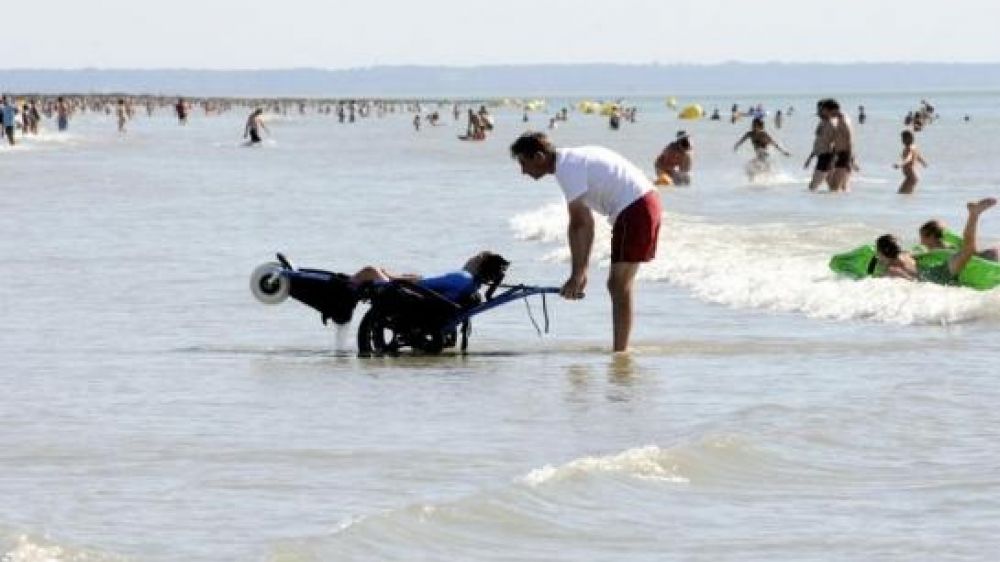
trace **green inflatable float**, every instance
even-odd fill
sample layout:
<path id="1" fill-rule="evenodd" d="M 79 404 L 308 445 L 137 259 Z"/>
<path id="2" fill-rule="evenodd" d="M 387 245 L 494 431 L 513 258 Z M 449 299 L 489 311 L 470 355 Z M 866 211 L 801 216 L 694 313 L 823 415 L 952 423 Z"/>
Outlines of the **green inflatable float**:
<path id="1" fill-rule="evenodd" d="M 872 276 L 877 277 L 883 275 L 885 269 L 876 258 L 876 248 L 872 245 L 865 245 L 848 252 L 833 256 L 829 265 L 834 272 L 856 279 L 860 279 Z M 990 290 L 1000 285 L 1000 263 L 987 260 L 974 256 L 958 275 L 958 285 L 979 290 Z M 962 245 L 962 239 L 952 232 L 946 231 L 943 237 L 945 244 L 951 249 L 929 250 L 922 246 L 915 247 L 912 252 L 919 271 L 926 271 L 946 264 L 957 248 Z"/>

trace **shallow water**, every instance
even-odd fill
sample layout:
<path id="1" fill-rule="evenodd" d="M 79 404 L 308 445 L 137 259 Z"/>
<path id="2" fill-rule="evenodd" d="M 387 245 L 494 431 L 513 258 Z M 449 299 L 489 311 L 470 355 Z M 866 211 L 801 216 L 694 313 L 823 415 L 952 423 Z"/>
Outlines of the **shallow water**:
<path id="1" fill-rule="evenodd" d="M 253 301 L 246 287 L 250 270 L 280 250 L 298 265 L 348 271 L 370 262 L 430 273 L 451 269 L 480 248 L 494 248 L 513 260 L 512 280 L 558 285 L 568 269 L 559 192 L 551 178 L 537 184 L 520 176 L 505 147 L 522 128 L 519 111 L 499 112 L 497 134 L 484 144 L 455 142 L 460 123 L 413 132 L 407 115 L 372 118 L 347 127 L 320 116 L 272 118 L 273 140 L 254 150 L 239 147 L 243 114 L 195 119 L 182 129 L 166 115 L 137 119 L 120 139 L 110 119 L 89 115 L 76 119 L 68 136 L 51 133 L 0 153 L 5 219 L 1 222 L 3 354 L 0 454 L 0 550 L 10 560 L 846 560 L 990 560 L 1000 545 L 1000 450 L 996 446 L 1000 297 L 991 293 L 882 280 L 845 282 L 825 269 L 829 256 L 891 230 L 914 242 L 916 226 L 934 216 L 960 227 L 966 200 L 998 194 L 993 142 L 1000 132 L 998 94 L 940 95 L 933 99 L 944 117 L 918 138 L 930 164 L 914 197 L 896 196 L 899 117 L 923 95 L 842 96 L 845 108 L 865 103 L 871 121 L 858 129 L 861 178 L 850 195 L 809 194 L 801 164 L 811 144 L 810 100 L 748 95 L 745 100 L 798 110 L 776 134 L 792 151 L 779 182 L 751 185 L 742 172 L 751 152 L 731 152 L 746 124 L 676 122 L 657 100 L 643 100 L 638 123 L 612 133 L 601 119 L 574 114 L 553 135 L 560 144 L 600 143 L 619 150 L 646 168 L 679 126 L 692 132 L 697 153 L 695 186 L 662 192 L 667 212 L 659 258 L 641 271 L 635 352 L 625 358 L 608 355 L 610 305 L 602 290 L 608 232 L 600 228 L 587 300 L 577 303 L 549 301 L 553 333 L 541 340 L 518 302 L 478 319 L 469 356 L 357 359 L 313 313 L 294 302 L 268 308 Z M 1000 215 L 987 214 L 982 225 L 984 241 L 1000 240 Z M 703 100 L 724 110 L 733 99 Z"/>

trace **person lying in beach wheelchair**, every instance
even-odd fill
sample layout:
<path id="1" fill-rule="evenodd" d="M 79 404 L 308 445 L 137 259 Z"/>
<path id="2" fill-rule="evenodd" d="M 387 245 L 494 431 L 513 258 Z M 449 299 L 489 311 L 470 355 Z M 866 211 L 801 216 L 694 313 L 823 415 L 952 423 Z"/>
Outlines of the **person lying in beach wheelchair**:
<path id="1" fill-rule="evenodd" d="M 485 251 L 472 256 L 461 269 L 434 277 L 423 277 L 412 274 L 396 275 L 380 267 L 368 266 L 351 275 L 320 270 L 294 268 L 283 255 L 278 254 L 278 262 L 263 264 L 256 269 L 251 277 L 251 290 L 258 300 L 267 304 L 277 304 L 289 296 L 319 311 L 324 324 L 329 320 L 340 325 L 349 323 L 358 302 L 368 302 L 371 306 L 360 322 L 357 336 L 359 356 L 393 354 L 406 347 L 429 354 L 436 354 L 447 348 L 455 347 L 461 333 L 461 351 L 467 350 L 472 316 L 508 302 L 533 295 L 555 293 L 557 288 L 529 287 L 522 285 L 508 287 L 504 293 L 494 298 L 494 294 L 503 281 L 509 262 L 498 254 Z"/>

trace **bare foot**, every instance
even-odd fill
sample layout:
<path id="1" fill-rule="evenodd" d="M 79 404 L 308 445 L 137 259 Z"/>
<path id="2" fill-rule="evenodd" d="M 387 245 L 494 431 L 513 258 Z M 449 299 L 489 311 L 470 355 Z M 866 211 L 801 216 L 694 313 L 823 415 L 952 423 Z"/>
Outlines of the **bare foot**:
<path id="1" fill-rule="evenodd" d="M 997 199 L 993 198 L 986 198 L 976 202 L 969 202 L 967 205 L 968 213 L 977 215 L 980 214 L 997 204 Z"/>

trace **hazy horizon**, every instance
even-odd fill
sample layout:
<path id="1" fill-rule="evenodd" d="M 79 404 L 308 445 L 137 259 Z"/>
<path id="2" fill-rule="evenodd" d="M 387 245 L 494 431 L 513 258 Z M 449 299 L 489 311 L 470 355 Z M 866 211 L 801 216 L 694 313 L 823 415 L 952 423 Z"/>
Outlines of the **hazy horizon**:
<path id="1" fill-rule="evenodd" d="M 103 0 L 97 3 L 51 0 L 44 5 L 45 23 L 38 24 L 39 8 L 15 2 L 2 13 L 5 21 L 31 24 L 5 26 L 4 53 L 15 53 L 17 68 L 283 69 L 288 68 L 350 69 L 376 66 L 427 65 L 466 66 L 537 63 L 568 64 L 595 61 L 618 64 L 677 63 L 713 64 L 726 61 L 849 62 L 983 62 L 1000 60 L 1000 42 L 995 41 L 995 22 L 1000 20 L 1000 3 L 970 0 L 944 5 L 934 0 L 839 0 L 836 5 L 818 6 L 793 0 L 760 0 L 748 6 L 735 6 L 728 0 L 700 0 L 694 4 L 649 0 L 621 0 L 611 7 L 566 0 L 509 0 L 502 5 L 480 5 L 454 0 L 428 0 L 418 3 L 387 0 L 378 4 L 323 2 L 319 0 L 285 0 L 278 4 L 265 0 L 177 0 L 153 7 L 128 0 Z"/>
<path id="2" fill-rule="evenodd" d="M 309 66 L 235 67 L 230 68 L 183 66 L 63 66 L 6 66 L 0 70 L 0 77 L 7 71 L 184 71 L 207 72 L 263 72 L 304 70 L 309 71 L 340 72 L 379 69 L 416 68 L 443 69 L 519 68 L 542 67 L 575 67 L 598 66 L 623 67 L 695 67 L 708 68 L 724 66 L 872 66 L 876 65 L 907 66 L 933 65 L 948 66 L 979 66 L 1000 65 L 1000 57 L 996 60 L 968 61 L 923 60 L 919 61 L 892 60 L 882 61 L 873 60 L 837 61 L 729 60 L 714 62 L 692 63 L 669 63 L 652 61 L 642 62 L 581 61 L 573 62 L 544 61 L 536 62 L 510 62 L 451 64 L 416 63 L 408 64 L 376 64 L 336 67 Z"/>

